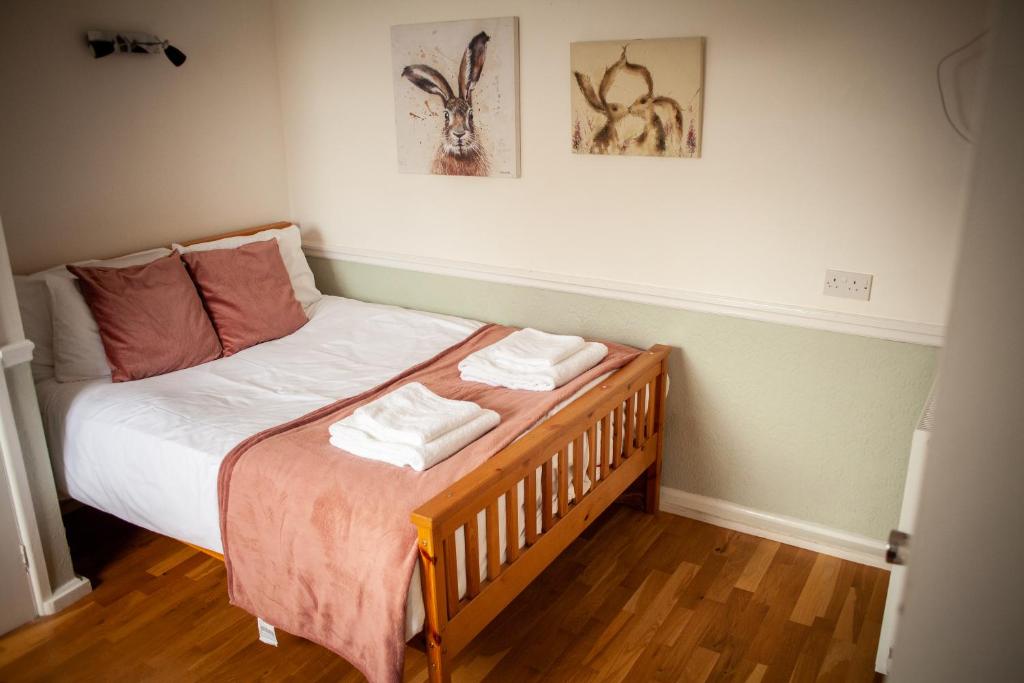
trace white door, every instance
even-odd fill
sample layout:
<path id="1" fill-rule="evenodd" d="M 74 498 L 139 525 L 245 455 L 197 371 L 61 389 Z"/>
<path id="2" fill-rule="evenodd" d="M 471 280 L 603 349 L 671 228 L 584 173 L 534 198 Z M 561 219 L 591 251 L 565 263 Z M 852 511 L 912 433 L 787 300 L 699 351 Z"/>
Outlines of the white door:
<path id="1" fill-rule="evenodd" d="M 0 635 L 36 617 L 35 607 L 28 575 L 24 563 L 21 548 L 21 541 L 16 522 L 10 494 L 9 480 L 1 457 L 0 460 Z"/>
<path id="2" fill-rule="evenodd" d="M 932 425 L 932 398 L 930 395 L 919 424 L 913 435 L 900 517 L 898 528 L 892 531 L 913 535 L 916 527 L 916 519 L 920 501 L 921 489 Z M 900 615 L 903 609 L 906 577 L 906 567 L 898 564 L 892 564 L 879 641 L 875 669 L 879 673 L 888 674 L 890 669 L 893 643 Z"/>
<path id="3" fill-rule="evenodd" d="M 1020 578 L 1024 560 L 1024 268 L 1024 44 L 1024 2 L 1004 0 L 994 8 L 990 80 L 986 91 L 947 337 L 940 370 L 934 429 L 929 445 L 916 530 L 910 541 L 905 609 L 896 631 L 891 679 L 896 683 L 1015 682 L 1024 680 L 1024 579 Z"/>

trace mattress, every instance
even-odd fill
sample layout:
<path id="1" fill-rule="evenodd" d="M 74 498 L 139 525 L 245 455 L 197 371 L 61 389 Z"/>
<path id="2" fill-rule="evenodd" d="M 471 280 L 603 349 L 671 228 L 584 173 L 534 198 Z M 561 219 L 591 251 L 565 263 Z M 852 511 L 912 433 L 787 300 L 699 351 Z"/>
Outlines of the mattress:
<path id="1" fill-rule="evenodd" d="M 63 494 L 142 527 L 217 552 L 222 552 L 218 515 L 217 477 L 221 461 L 236 444 L 256 433 L 301 416 L 337 400 L 363 393 L 464 339 L 480 327 L 480 322 L 325 295 L 309 312 L 310 322 L 293 334 L 199 366 L 148 379 L 115 384 L 106 379 L 62 384 L 50 379 L 36 385 L 58 488 Z M 422 628 L 423 612 L 419 575 L 413 577 L 408 604 L 407 635 L 412 636 Z M 460 533 L 458 553 L 461 565 L 465 556 Z"/>

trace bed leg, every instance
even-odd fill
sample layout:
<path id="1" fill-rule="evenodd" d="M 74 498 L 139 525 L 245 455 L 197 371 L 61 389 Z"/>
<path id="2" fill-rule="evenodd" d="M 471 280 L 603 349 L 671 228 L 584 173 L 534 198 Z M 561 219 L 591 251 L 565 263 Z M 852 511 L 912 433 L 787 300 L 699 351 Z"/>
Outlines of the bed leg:
<path id="1" fill-rule="evenodd" d="M 646 471 L 645 510 L 648 514 L 654 514 L 659 510 L 660 502 L 661 473 L 664 438 L 665 408 L 667 400 L 666 396 L 668 365 L 667 358 L 662 361 L 660 373 L 657 378 L 655 395 L 658 399 L 655 413 L 656 455 L 655 460 Z"/>
<path id="2" fill-rule="evenodd" d="M 644 500 L 645 512 L 649 514 L 654 514 L 659 510 L 660 502 L 661 458 L 659 457 L 648 469 L 646 473 L 646 488 Z"/>
<path id="3" fill-rule="evenodd" d="M 420 517 L 414 513 L 413 520 L 418 529 L 418 547 L 425 612 L 424 634 L 426 642 L 429 682 L 434 683 L 450 683 L 451 679 L 448 652 L 444 639 L 447 623 L 446 572 L 456 570 L 447 566 L 444 560 L 444 543 L 434 532 L 432 520 Z"/>
<path id="4" fill-rule="evenodd" d="M 429 681 L 432 683 L 451 683 L 451 673 L 444 650 L 442 643 L 428 642 L 428 649 L 427 653 L 429 673 Z"/>

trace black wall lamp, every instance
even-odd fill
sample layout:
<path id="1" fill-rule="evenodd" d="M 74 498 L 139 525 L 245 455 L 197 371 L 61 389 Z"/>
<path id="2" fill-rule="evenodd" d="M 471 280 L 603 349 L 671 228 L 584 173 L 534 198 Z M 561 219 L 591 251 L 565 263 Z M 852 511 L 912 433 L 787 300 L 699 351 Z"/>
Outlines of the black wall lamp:
<path id="1" fill-rule="evenodd" d="M 186 60 L 186 55 L 166 41 L 150 34 L 135 32 L 102 31 L 94 30 L 87 32 L 86 36 L 89 47 L 94 57 L 98 59 L 114 53 L 164 54 L 176 67 L 180 67 Z"/>

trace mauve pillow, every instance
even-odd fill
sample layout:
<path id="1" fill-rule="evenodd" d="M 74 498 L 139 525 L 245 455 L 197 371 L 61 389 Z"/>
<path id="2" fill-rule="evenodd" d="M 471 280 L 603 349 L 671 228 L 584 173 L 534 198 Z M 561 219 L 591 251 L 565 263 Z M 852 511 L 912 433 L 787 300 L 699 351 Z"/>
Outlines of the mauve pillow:
<path id="1" fill-rule="evenodd" d="M 144 265 L 122 268 L 76 266 L 70 265 L 66 268 L 78 278 L 82 293 L 97 323 L 114 382 L 140 379 L 194 366 L 221 357 L 221 348 L 216 333 L 179 255 L 175 252 Z"/>
<path id="2" fill-rule="evenodd" d="M 234 249 L 223 249 L 185 253 L 182 257 L 201 294 L 220 339 L 225 357 L 256 344 L 288 335 L 303 326 L 308 319 L 296 297 L 279 248 L 275 240 L 250 243 Z"/>

